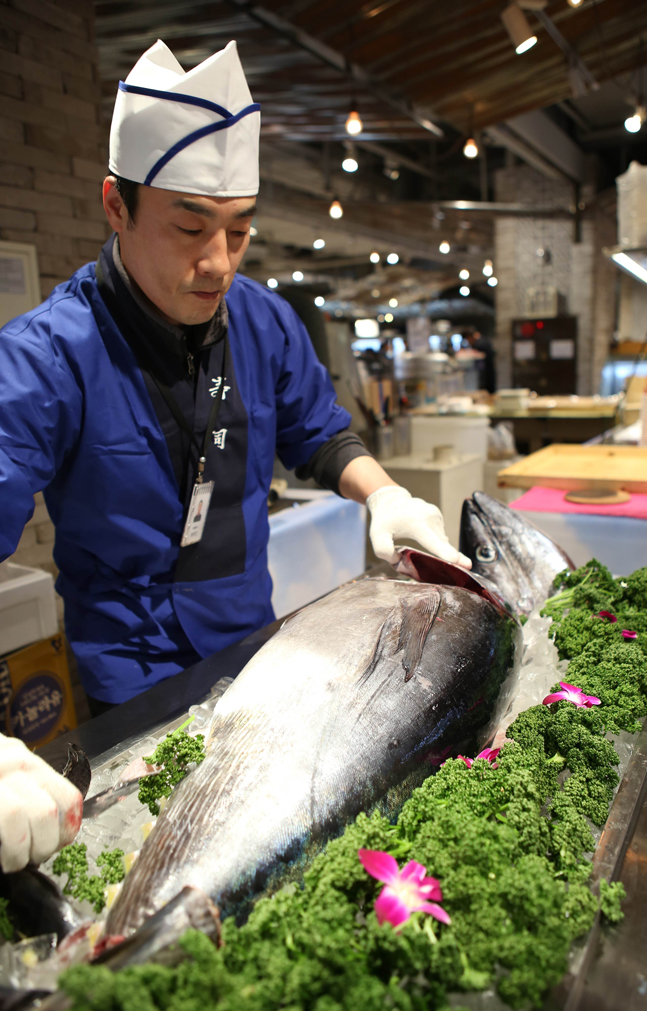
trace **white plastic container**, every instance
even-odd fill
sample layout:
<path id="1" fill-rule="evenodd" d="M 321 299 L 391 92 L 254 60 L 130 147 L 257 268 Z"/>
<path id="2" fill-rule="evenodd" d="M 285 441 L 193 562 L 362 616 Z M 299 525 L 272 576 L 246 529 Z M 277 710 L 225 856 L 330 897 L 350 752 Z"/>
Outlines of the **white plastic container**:
<path id="1" fill-rule="evenodd" d="M 539 512 L 520 510 L 520 515 L 527 519 L 553 539 L 567 554 L 578 568 L 594 557 L 608 567 L 614 575 L 628 575 L 637 569 L 647 565 L 647 520 L 622 516 L 609 516 L 593 514 Z"/>
<path id="2" fill-rule="evenodd" d="M 53 576 L 47 572 L 6 561 L 0 565 L 0 657 L 31 644 L 57 634 L 58 630 Z"/>
<path id="3" fill-rule="evenodd" d="M 485 460 L 488 455 L 488 440 L 489 418 L 485 416 L 431 415 L 411 415 L 411 455 L 420 456 L 431 460 L 433 448 L 442 445 L 453 445 L 457 454 L 475 454 Z"/>
<path id="4" fill-rule="evenodd" d="M 280 618 L 302 607 L 346 582 L 361 575 L 365 569 L 366 547 L 366 508 L 327 491 L 289 488 L 288 498 L 301 500 L 303 504 L 269 516 L 270 536 L 268 548 L 268 564 L 273 583 L 272 602 L 276 616 Z"/>

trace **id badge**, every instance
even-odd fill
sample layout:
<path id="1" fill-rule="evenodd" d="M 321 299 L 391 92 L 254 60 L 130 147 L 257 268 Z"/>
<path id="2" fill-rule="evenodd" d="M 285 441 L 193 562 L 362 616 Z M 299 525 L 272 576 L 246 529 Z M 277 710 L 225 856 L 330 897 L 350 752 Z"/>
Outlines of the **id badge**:
<path id="1" fill-rule="evenodd" d="M 210 481 L 195 484 L 193 490 L 187 517 L 181 541 L 181 548 L 197 543 L 201 540 L 215 482 Z"/>

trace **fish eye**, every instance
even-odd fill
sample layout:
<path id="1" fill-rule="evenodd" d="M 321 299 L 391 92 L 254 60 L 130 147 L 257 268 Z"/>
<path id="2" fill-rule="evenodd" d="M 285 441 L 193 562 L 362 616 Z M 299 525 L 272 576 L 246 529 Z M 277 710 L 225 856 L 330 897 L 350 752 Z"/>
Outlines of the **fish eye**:
<path id="1" fill-rule="evenodd" d="M 475 552 L 477 561 L 484 562 L 492 562 L 496 559 L 497 555 L 496 549 L 490 545 L 479 545 Z"/>

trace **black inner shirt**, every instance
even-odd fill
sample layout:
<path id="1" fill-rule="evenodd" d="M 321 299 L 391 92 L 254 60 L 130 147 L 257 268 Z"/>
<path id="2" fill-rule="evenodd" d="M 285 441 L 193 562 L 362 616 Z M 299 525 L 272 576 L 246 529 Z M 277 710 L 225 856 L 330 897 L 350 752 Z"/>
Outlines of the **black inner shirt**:
<path id="1" fill-rule="evenodd" d="M 174 575 L 175 581 L 196 581 L 229 576 L 245 572 L 246 538 L 242 507 L 246 478 L 248 442 L 248 417 L 237 383 L 232 353 L 227 354 L 226 377 L 222 378 L 222 363 L 227 327 L 226 304 L 208 323 L 189 327 L 174 327 L 161 319 L 126 275 L 120 261 L 116 236 L 112 236 L 102 249 L 97 266 L 99 290 L 115 322 L 133 350 L 167 446 L 185 518 L 197 473 L 199 449 L 202 445 L 213 402 L 223 381 L 224 390 L 216 427 L 210 440 L 205 464 L 204 481 L 214 481 L 214 489 L 201 541 L 180 549 Z M 158 386 L 158 381 L 167 387 L 193 434 L 194 439 L 179 425 Z"/>

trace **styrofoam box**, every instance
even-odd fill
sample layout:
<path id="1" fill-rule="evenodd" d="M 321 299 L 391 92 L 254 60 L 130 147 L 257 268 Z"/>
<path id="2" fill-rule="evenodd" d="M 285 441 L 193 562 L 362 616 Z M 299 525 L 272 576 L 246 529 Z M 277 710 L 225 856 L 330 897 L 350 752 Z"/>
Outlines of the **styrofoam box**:
<path id="1" fill-rule="evenodd" d="M 53 576 L 47 572 L 6 561 L 0 565 L 0 656 L 1 656 L 58 633 Z"/>
<path id="2" fill-rule="evenodd" d="M 269 519 L 270 533 L 268 548 L 268 566 L 273 582 L 272 604 L 278 619 L 331 591 L 343 583 L 360 576 L 365 570 L 366 536 L 366 508 L 327 491 L 290 488 L 288 494 L 291 499 L 300 499 L 304 504 L 272 514 Z"/>
<path id="3" fill-rule="evenodd" d="M 411 454 L 431 458 L 433 447 L 443 445 L 453 445 L 458 454 L 475 454 L 487 460 L 488 430 L 490 426 L 489 418 L 485 416 L 435 415 L 411 415 Z"/>

